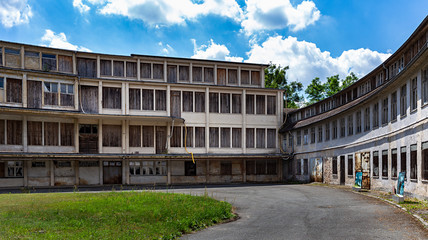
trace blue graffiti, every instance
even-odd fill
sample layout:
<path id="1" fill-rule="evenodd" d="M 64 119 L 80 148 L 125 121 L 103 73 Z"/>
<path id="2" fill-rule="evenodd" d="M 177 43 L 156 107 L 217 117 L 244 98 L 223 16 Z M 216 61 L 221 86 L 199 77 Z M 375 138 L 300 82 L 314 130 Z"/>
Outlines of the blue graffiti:
<path id="1" fill-rule="evenodd" d="M 399 175 L 397 182 L 397 194 L 402 195 L 404 195 L 404 184 L 405 172 L 400 172 Z"/>
<path id="2" fill-rule="evenodd" d="M 361 187 L 362 185 L 362 172 L 356 172 L 355 185 Z"/>

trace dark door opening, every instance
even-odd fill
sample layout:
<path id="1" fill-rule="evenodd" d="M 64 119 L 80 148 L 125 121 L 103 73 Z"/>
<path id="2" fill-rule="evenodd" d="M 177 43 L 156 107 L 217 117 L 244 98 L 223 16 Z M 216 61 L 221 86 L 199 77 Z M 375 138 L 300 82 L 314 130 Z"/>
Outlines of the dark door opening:
<path id="1" fill-rule="evenodd" d="M 345 156 L 340 156 L 340 185 L 345 185 Z"/>
<path id="2" fill-rule="evenodd" d="M 119 161 L 104 161 L 103 164 L 103 184 L 122 184 L 122 163 Z"/>
<path id="3" fill-rule="evenodd" d="M 166 142 L 167 136 L 166 131 L 166 127 L 156 127 L 156 154 L 161 154 L 166 153 Z"/>
<path id="4" fill-rule="evenodd" d="M 196 176 L 196 163 L 193 163 L 193 161 L 185 161 L 185 176 Z"/>
<path id="5" fill-rule="evenodd" d="M 98 153 L 98 125 L 82 124 L 79 127 L 79 153 L 87 153 L 94 154 Z"/>

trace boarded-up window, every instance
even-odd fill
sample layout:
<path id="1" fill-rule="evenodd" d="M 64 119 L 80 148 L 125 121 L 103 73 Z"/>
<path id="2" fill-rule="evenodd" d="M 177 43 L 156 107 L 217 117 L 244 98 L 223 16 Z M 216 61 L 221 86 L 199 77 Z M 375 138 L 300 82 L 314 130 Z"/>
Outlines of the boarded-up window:
<path id="1" fill-rule="evenodd" d="M 428 142 L 424 142 L 423 144 L 422 142 L 422 179 L 424 180 L 428 180 Z"/>
<path id="2" fill-rule="evenodd" d="M 255 146 L 254 142 L 255 138 L 255 132 L 254 128 L 247 128 L 246 131 L 246 148 L 254 148 Z"/>
<path id="3" fill-rule="evenodd" d="M 153 100 L 154 96 L 153 97 L 154 91 L 150 89 L 143 89 L 142 92 L 142 106 L 143 110 L 153 110 L 154 108 Z"/>
<path id="4" fill-rule="evenodd" d="M 336 175 L 338 174 L 337 161 L 337 157 L 333 157 L 332 160 L 332 174 L 336 174 Z"/>
<path id="5" fill-rule="evenodd" d="M 28 145 L 42 145 L 42 122 L 38 122 L 28 121 L 27 124 L 27 141 Z"/>
<path id="6" fill-rule="evenodd" d="M 219 94 L 217 93 L 209 93 L 209 111 L 212 113 L 218 113 L 219 111 L 218 98 Z"/>
<path id="7" fill-rule="evenodd" d="M 193 92 L 185 91 L 182 92 L 183 96 L 183 111 L 186 112 L 193 112 Z"/>
<path id="8" fill-rule="evenodd" d="M 74 146 L 74 124 L 72 123 L 61 123 L 61 146 Z"/>
<path id="9" fill-rule="evenodd" d="M 189 67 L 187 66 L 179 66 L 179 80 L 182 81 L 188 82 L 189 80 Z"/>
<path id="10" fill-rule="evenodd" d="M 256 141 L 257 139 L 256 146 L 258 148 L 265 148 L 265 129 L 261 129 L 257 128 L 256 131 Z"/>
<path id="11" fill-rule="evenodd" d="M 107 87 L 103 87 L 103 108 L 117 109 L 121 109 L 121 88 Z"/>
<path id="12" fill-rule="evenodd" d="M 219 128 L 214 127 L 210 127 L 209 130 L 209 135 L 210 133 L 209 139 L 210 143 L 209 144 L 210 147 L 219 147 Z"/>
<path id="13" fill-rule="evenodd" d="M 267 129 L 267 148 L 275 148 L 276 146 L 276 129 Z"/>
<path id="14" fill-rule="evenodd" d="M 183 145 L 185 144 L 186 147 L 193 147 L 193 127 L 184 127 L 183 130 Z M 187 134 L 186 136 L 186 132 L 187 130 Z"/>
<path id="15" fill-rule="evenodd" d="M 195 127 L 195 147 L 205 147 L 205 127 Z"/>
<path id="16" fill-rule="evenodd" d="M 192 67 L 192 79 L 193 77 L 192 81 L 195 82 L 202 82 L 202 67 Z"/>
<path id="17" fill-rule="evenodd" d="M 263 95 L 256 95 L 256 113 L 259 114 L 265 114 L 265 96 Z"/>
<path id="18" fill-rule="evenodd" d="M 81 95 L 81 103 L 83 110 L 83 112 L 88 113 L 98 113 L 98 87 L 92 86 L 82 86 L 80 87 Z"/>
<path id="19" fill-rule="evenodd" d="M 122 143 L 121 142 L 121 134 L 122 136 L 121 129 L 121 125 L 103 125 L 102 138 L 104 148 L 105 147 L 120 147 Z"/>
<path id="20" fill-rule="evenodd" d="M 164 72 L 163 68 L 164 68 L 163 64 L 153 64 L 153 79 L 163 79 L 164 77 Z"/>
<path id="21" fill-rule="evenodd" d="M 170 83 L 176 83 L 177 81 L 177 66 L 173 65 L 168 65 L 167 68 L 167 81 Z"/>
<path id="22" fill-rule="evenodd" d="M 170 91 L 170 112 L 171 116 L 176 117 L 181 117 L 181 92 L 179 91 Z"/>
<path id="23" fill-rule="evenodd" d="M 378 154 L 379 155 L 378 151 L 374 151 L 373 154 L 373 175 L 374 177 L 378 177 L 379 175 L 379 158 Z"/>
<path id="24" fill-rule="evenodd" d="M 173 127 L 172 132 L 173 130 L 172 134 L 171 141 L 170 143 L 171 147 L 181 147 L 181 127 Z"/>
<path id="25" fill-rule="evenodd" d="M 74 106 L 74 86 L 73 84 L 69 84 L 61 83 L 60 86 L 60 105 L 63 106 Z"/>
<path id="26" fill-rule="evenodd" d="M 241 94 L 232 94 L 232 113 L 235 113 L 240 114 L 241 112 Z"/>
<path id="27" fill-rule="evenodd" d="M 242 132 L 241 128 L 232 128 L 232 147 L 235 148 L 241 148 L 242 144 Z"/>
<path id="28" fill-rule="evenodd" d="M 40 81 L 27 81 L 27 104 L 28 108 L 41 108 L 42 106 L 42 82 Z"/>
<path id="29" fill-rule="evenodd" d="M 224 148 L 230 148 L 230 128 L 221 128 L 221 147 Z"/>
<path id="30" fill-rule="evenodd" d="M 139 89 L 134 89 L 130 88 L 129 91 L 129 108 L 132 109 L 137 110 L 141 110 L 141 101 L 140 103 L 141 97 L 141 90 Z"/>
<path id="31" fill-rule="evenodd" d="M 78 75 L 84 77 L 96 78 L 96 59 L 78 58 L 77 59 L 77 67 Z"/>
<path id="32" fill-rule="evenodd" d="M 255 107 L 254 100 L 254 95 L 246 95 L 246 114 L 254 114 L 254 105 Z"/>
<path id="33" fill-rule="evenodd" d="M 166 90 L 156 90 L 156 110 L 159 111 L 166 111 Z"/>
<path id="34" fill-rule="evenodd" d="M 204 82 L 213 83 L 214 81 L 214 70 L 213 68 L 205 67 L 204 70 Z"/>
<path id="35" fill-rule="evenodd" d="M 205 112 L 205 93 L 203 92 L 195 92 L 195 112 Z"/>
<path id="36" fill-rule="evenodd" d="M 217 71 L 217 85 L 226 85 L 226 69 L 220 68 L 218 68 Z"/>
<path id="37" fill-rule="evenodd" d="M 44 145 L 47 146 L 58 146 L 59 144 L 59 138 L 58 140 L 59 134 L 59 124 L 56 122 L 45 122 L 44 125 Z"/>
<path id="38" fill-rule="evenodd" d="M 266 160 L 256 160 L 256 175 L 265 175 L 266 173 Z"/>
<path id="39" fill-rule="evenodd" d="M 267 114 L 274 115 L 276 114 L 276 96 L 267 96 Z"/>
<path id="40" fill-rule="evenodd" d="M 112 75 L 112 71 L 111 60 L 100 60 L 100 75 L 103 76 L 110 76 Z"/>
<path id="41" fill-rule="evenodd" d="M 55 71 L 57 69 L 56 62 L 56 55 L 50 54 L 48 54 L 42 53 L 42 70 L 45 71 Z"/>
<path id="42" fill-rule="evenodd" d="M 247 70 L 241 70 L 241 85 L 249 85 L 250 83 L 249 71 Z"/>
<path id="43" fill-rule="evenodd" d="M 266 160 L 267 164 L 267 173 L 265 174 L 270 175 L 276 175 L 277 173 L 277 164 L 276 160 Z"/>
<path id="44" fill-rule="evenodd" d="M 0 144 L 5 144 L 5 120 L 0 120 Z"/>
<path id="45" fill-rule="evenodd" d="M 232 163 L 228 161 L 222 161 L 220 165 L 220 174 L 223 175 L 232 175 Z"/>
<path id="46" fill-rule="evenodd" d="M 350 176 L 353 176 L 353 155 L 348 155 L 348 173 L 346 173 Z"/>
<path id="47" fill-rule="evenodd" d="M 251 84 L 254 85 L 261 86 L 260 72 L 258 71 L 251 71 Z"/>
<path id="48" fill-rule="evenodd" d="M 20 68 L 21 66 L 21 59 L 20 50 L 18 49 L 5 48 L 5 66 L 10 67 Z"/>
<path id="49" fill-rule="evenodd" d="M 63 72 L 72 73 L 73 71 L 73 67 L 72 56 L 66 56 L 58 55 L 58 71 Z"/>
<path id="50" fill-rule="evenodd" d="M 228 83 L 231 84 L 237 84 L 238 82 L 237 70 L 233 69 L 228 69 Z"/>
<path id="51" fill-rule="evenodd" d="M 126 62 L 126 77 L 131 78 L 135 78 L 137 75 L 137 63 L 135 62 Z"/>
<path id="52" fill-rule="evenodd" d="M 221 93 L 221 113 L 230 113 L 230 94 L 228 93 Z"/>
<path id="53" fill-rule="evenodd" d="M 256 168 L 255 160 L 247 160 L 246 163 L 246 175 L 255 175 L 256 173 L 255 167 Z"/>
<path id="54" fill-rule="evenodd" d="M 124 75 L 124 62 L 122 61 L 113 61 L 113 76 L 118 77 L 123 77 Z"/>
<path id="55" fill-rule="evenodd" d="M 143 78 L 150 79 L 151 77 L 151 64 L 149 63 L 141 63 L 140 66 L 140 77 Z"/>
<path id="56" fill-rule="evenodd" d="M 410 145 L 410 178 L 413 179 L 417 179 L 417 146 L 415 143 L 414 145 Z"/>
<path id="57" fill-rule="evenodd" d="M 129 128 L 129 146 L 132 147 L 141 147 L 141 126 L 136 126 L 130 125 Z"/>
<path id="58" fill-rule="evenodd" d="M 24 64 L 26 69 L 40 69 L 40 56 L 39 52 L 25 51 Z"/>
<path id="59" fill-rule="evenodd" d="M 143 126 L 143 147 L 154 147 L 154 127 L 152 126 Z"/>
<path id="60" fill-rule="evenodd" d="M 22 103 L 22 80 L 18 79 L 7 78 L 7 82 L 6 86 L 7 90 L 6 97 L 7 95 L 7 102 L 16 103 Z"/>
<path id="61" fill-rule="evenodd" d="M 48 82 L 44 82 L 44 105 L 58 105 L 58 83 Z"/>

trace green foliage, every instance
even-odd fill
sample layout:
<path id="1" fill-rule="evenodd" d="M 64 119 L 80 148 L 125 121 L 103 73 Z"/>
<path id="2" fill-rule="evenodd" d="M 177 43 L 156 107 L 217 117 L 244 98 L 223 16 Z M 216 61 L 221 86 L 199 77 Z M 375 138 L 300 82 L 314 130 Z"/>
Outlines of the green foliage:
<path id="1" fill-rule="evenodd" d="M 299 102 L 303 100 L 303 96 L 298 94 L 303 90 L 303 84 L 299 82 L 295 81 L 288 83 L 286 76 L 286 72 L 289 68 L 288 66 L 284 67 L 279 66 L 271 63 L 270 66 L 265 69 L 265 87 L 267 88 L 284 89 L 285 101 L 286 104 L 283 105 L 289 108 L 298 108 L 296 102 Z"/>
<path id="2" fill-rule="evenodd" d="M 146 239 L 174 239 L 185 233 L 200 229 L 233 217 L 230 204 L 212 199 L 206 196 L 192 196 L 188 195 L 154 192 L 111 192 L 109 193 L 59 193 L 37 194 L 12 194 L 0 196 L 0 238 L 5 239 Z"/>
<path id="3" fill-rule="evenodd" d="M 352 72 L 344 79 L 342 79 L 342 81 L 341 90 L 346 88 L 347 87 L 351 85 L 358 80 L 358 76 L 357 78 L 353 72 Z"/>
<path id="4" fill-rule="evenodd" d="M 333 95 L 341 90 L 340 86 L 339 75 L 333 75 L 335 76 L 327 77 L 327 82 L 323 85 L 325 85 L 325 93 L 326 97 L 329 97 Z"/>
<path id="5" fill-rule="evenodd" d="M 305 93 L 307 94 L 310 101 L 309 104 L 311 104 L 321 100 L 325 98 L 325 94 L 324 89 L 325 91 L 325 85 L 321 83 L 320 79 L 317 77 L 313 79 L 310 85 L 306 88 Z"/>

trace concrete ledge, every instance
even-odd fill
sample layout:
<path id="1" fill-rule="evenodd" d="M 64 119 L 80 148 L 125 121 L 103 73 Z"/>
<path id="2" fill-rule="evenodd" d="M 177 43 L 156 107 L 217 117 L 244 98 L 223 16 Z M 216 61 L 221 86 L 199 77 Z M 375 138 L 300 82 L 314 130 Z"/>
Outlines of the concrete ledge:
<path id="1" fill-rule="evenodd" d="M 396 194 L 392 196 L 392 200 L 397 203 L 403 203 L 404 201 L 404 197 L 405 196 Z"/>

